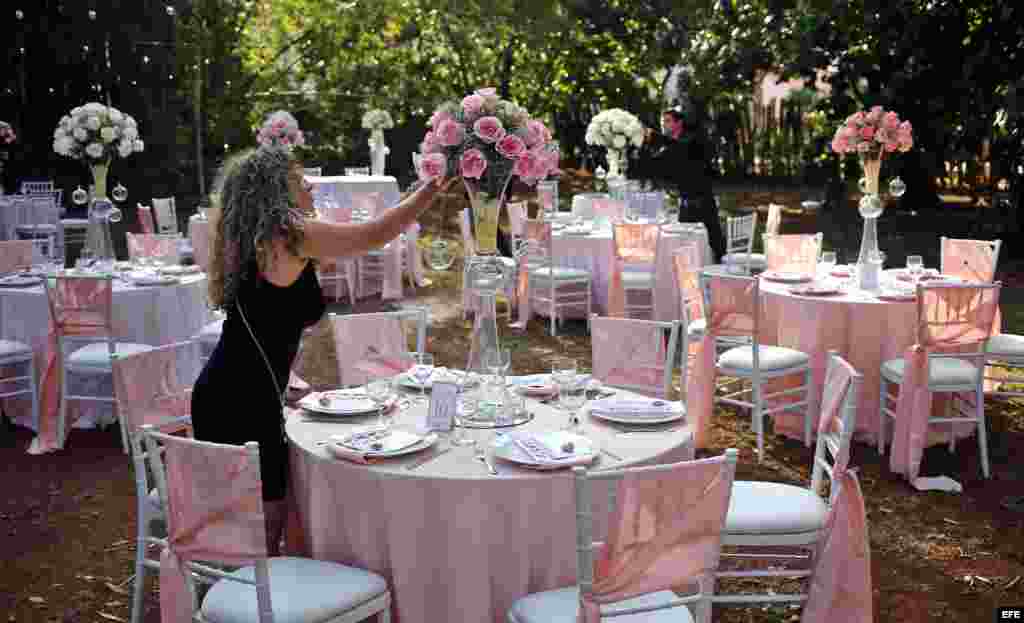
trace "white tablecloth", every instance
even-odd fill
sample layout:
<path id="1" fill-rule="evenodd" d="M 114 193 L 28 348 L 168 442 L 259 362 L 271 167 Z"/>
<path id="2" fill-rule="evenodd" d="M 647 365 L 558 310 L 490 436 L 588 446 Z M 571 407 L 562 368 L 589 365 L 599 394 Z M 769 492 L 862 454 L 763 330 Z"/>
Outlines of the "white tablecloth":
<path id="1" fill-rule="evenodd" d="M 553 238 L 553 252 L 558 266 L 588 269 L 591 273 L 592 300 L 595 313 L 605 313 L 608 308 L 608 288 L 611 280 L 614 245 L 610 228 L 603 228 L 586 235 L 570 235 L 555 231 Z M 710 248 L 706 230 L 695 231 L 676 234 L 663 233 L 663 241 L 656 264 L 654 304 L 654 319 L 668 321 L 680 319 L 679 295 L 672 267 L 672 252 L 686 241 L 694 240 L 702 250 L 702 264 L 713 264 L 713 254 Z"/>
<path id="2" fill-rule="evenodd" d="M 183 278 L 179 284 L 156 286 L 137 286 L 118 280 L 114 281 L 113 302 L 113 325 L 115 337 L 119 340 L 154 345 L 161 345 L 188 339 L 197 334 L 204 325 L 213 320 L 212 312 L 208 309 L 206 294 L 207 280 L 205 275 L 191 275 Z M 45 363 L 50 313 L 43 286 L 26 288 L 0 288 L 0 338 L 16 340 L 32 345 L 36 355 L 38 378 L 41 385 Z M 31 427 L 30 404 L 24 397 L 4 399 L 4 410 L 21 424 Z M 91 403 L 103 407 L 110 413 L 109 404 Z"/>
<path id="3" fill-rule="evenodd" d="M 398 203 L 400 199 L 400 193 L 397 180 L 394 176 L 312 176 L 308 175 L 304 178 L 314 186 L 314 194 L 325 194 L 331 196 L 338 205 L 345 206 L 350 205 L 351 192 L 380 192 L 386 206 L 392 206 Z"/>
<path id="4" fill-rule="evenodd" d="M 328 423 L 312 421 L 295 411 L 287 420 L 286 431 L 291 444 L 292 485 L 300 514 L 299 528 L 290 534 L 290 543 L 307 556 L 354 565 L 384 575 L 393 593 L 393 612 L 401 623 L 426 623 L 464 621 L 500 623 L 515 599 L 534 592 L 572 585 L 575 581 L 575 522 L 572 507 L 572 477 L 570 471 L 538 472 L 493 459 L 500 475 L 490 476 L 470 446 L 457 447 L 412 471 L 405 468 L 419 458 L 419 453 L 366 465 L 336 459 L 316 442 L 375 421 L 375 416 L 348 418 Z M 608 424 L 584 415 L 580 432 L 622 460 L 602 453 L 593 468 L 606 469 L 689 460 L 693 457 L 692 435 L 687 427 L 656 434 L 619 435 Z M 553 431 L 566 425 L 566 413 L 528 400 L 528 409 L 536 414 L 534 421 L 511 430 Z M 398 428 L 410 428 L 421 418 L 424 407 L 414 407 L 397 416 Z M 491 440 L 494 431 L 478 431 L 479 438 Z M 597 534 L 602 534 L 605 522 L 598 516 Z"/>

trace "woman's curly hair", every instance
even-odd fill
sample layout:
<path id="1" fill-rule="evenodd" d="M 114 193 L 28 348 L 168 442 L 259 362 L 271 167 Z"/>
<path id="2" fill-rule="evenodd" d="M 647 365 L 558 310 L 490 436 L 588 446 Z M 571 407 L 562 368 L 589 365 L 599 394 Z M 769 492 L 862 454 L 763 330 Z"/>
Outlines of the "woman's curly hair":
<path id="1" fill-rule="evenodd" d="M 307 216 L 299 210 L 289 186 L 289 173 L 300 164 L 290 152 L 280 147 L 264 146 L 243 152 L 228 159 L 223 165 L 214 186 L 215 207 L 219 208 L 219 218 L 213 235 L 209 273 L 209 300 L 214 309 L 225 309 L 234 304 L 243 281 L 253 276 L 253 265 L 265 271 L 272 258 L 271 240 L 282 239 L 288 252 L 298 255 L 303 238 L 303 222 Z"/>

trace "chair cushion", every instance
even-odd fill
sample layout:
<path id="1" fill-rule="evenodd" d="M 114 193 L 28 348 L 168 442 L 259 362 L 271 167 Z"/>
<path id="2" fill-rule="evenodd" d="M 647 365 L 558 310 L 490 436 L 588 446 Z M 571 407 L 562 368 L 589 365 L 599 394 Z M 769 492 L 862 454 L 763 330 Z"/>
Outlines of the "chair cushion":
<path id="1" fill-rule="evenodd" d="M 988 339 L 986 349 L 989 354 L 1003 356 L 1010 358 L 1024 358 L 1024 336 L 1011 334 L 999 334 Z"/>
<path id="2" fill-rule="evenodd" d="M 775 482 L 734 481 L 723 534 L 747 535 L 758 534 L 797 534 L 813 532 L 823 528 L 828 509 L 824 500 L 808 488 Z"/>
<path id="3" fill-rule="evenodd" d="M 973 385 L 977 380 L 979 370 L 966 360 L 953 358 L 929 358 L 929 385 L 933 386 L 954 385 Z M 886 360 L 882 365 L 882 374 L 891 379 L 902 380 L 904 371 L 905 363 L 903 359 Z"/>
<path id="4" fill-rule="evenodd" d="M 84 369 L 111 370 L 112 368 L 107 345 L 104 341 L 82 347 L 76 350 L 69 356 L 67 361 L 69 369 Z M 115 352 L 119 355 L 129 355 L 152 350 L 152 346 L 142 344 L 117 342 L 115 346 Z"/>
<path id="5" fill-rule="evenodd" d="M 40 223 L 38 224 L 30 224 L 18 225 L 15 230 L 20 233 L 54 234 L 56 231 L 56 225 L 45 223 Z"/>
<path id="6" fill-rule="evenodd" d="M 86 229 L 89 223 L 88 219 L 78 218 L 62 218 L 60 221 L 61 225 L 66 228 L 77 228 Z"/>
<path id="7" fill-rule="evenodd" d="M 579 603 L 578 587 L 574 586 L 531 594 L 517 600 L 509 610 L 509 622 L 514 623 L 576 623 Z M 686 623 L 694 621 L 689 610 L 684 604 L 674 608 L 606 618 L 605 620 L 620 623 Z M 678 599 L 672 591 L 659 591 L 603 606 L 602 611 L 657 605 Z"/>
<path id="8" fill-rule="evenodd" d="M 566 267 L 554 267 L 554 280 L 564 280 L 588 278 L 590 274 L 588 270 Z M 539 279 L 550 279 L 552 271 L 550 267 L 543 267 L 530 272 L 530 276 Z"/>
<path id="9" fill-rule="evenodd" d="M 761 371 L 775 371 L 807 364 L 810 357 L 804 352 L 782 347 L 760 345 L 759 350 L 759 360 Z M 753 371 L 753 345 L 746 345 L 729 349 L 719 357 L 718 364 L 719 368 L 749 372 Z"/>
<path id="10" fill-rule="evenodd" d="M 654 282 L 654 277 L 653 273 L 646 271 L 622 271 L 622 280 L 624 288 L 643 288 L 648 289 L 653 288 Z"/>
<path id="11" fill-rule="evenodd" d="M 729 265 L 733 264 L 746 265 L 749 257 L 749 264 L 751 268 L 757 268 L 764 269 L 768 266 L 765 254 L 751 253 L 730 253 L 722 257 L 722 263 Z"/>
<path id="12" fill-rule="evenodd" d="M 29 355 L 33 352 L 30 346 L 21 342 L 10 340 L 0 340 L 0 358 L 10 357 L 21 354 Z"/>
<path id="13" fill-rule="evenodd" d="M 388 588 L 385 579 L 373 573 L 335 563 L 302 558 L 280 557 L 269 559 L 270 591 L 275 623 L 310 623 L 326 621 L 387 592 Z M 212 586 L 203 601 L 201 609 L 204 620 L 213 623 L 251 623 L 258 620 L 256 586 L 222 579 Z M 232 576 L 254 579 L 254 567 L 248 566 L 233 572 Z"/>
<path id="14" fill-rule="evenodd" d="M 687 327 L 687 332 L 690 338 L 702 338 L 706 331 L 706 327 L 707 323 L 705 318 L 701 318 L 692 321 Z"/>

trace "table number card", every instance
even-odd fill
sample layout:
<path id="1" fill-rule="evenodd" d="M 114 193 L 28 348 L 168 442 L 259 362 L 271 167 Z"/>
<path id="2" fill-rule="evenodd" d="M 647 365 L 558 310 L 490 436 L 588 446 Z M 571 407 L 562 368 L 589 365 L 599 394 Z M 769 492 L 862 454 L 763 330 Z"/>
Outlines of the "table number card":
<path id="1" fill-rule="evenodd" d="M 435 380 L 432 386 L 429 409 L 427 416 L 426 427 L 428 431 L 452 431 L 457 404 L 458 385 L 454 382 Z"/>

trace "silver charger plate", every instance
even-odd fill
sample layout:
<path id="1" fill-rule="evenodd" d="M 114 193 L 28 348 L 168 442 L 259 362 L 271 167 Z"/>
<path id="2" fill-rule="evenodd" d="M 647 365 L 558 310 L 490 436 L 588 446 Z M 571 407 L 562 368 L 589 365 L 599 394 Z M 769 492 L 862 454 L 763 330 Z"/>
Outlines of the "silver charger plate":
<path id="1" fill-rule="evenodd" d="M 504 418 L 496 420 L 477 420 L 461 418 L 459 426 L 463 428 L 474 429 L 487 429 L 506 428 L 518 426 L 532 421 L 535 417 L 534 413 L 527 411 L 523 411 L 510 418 Z"/>

